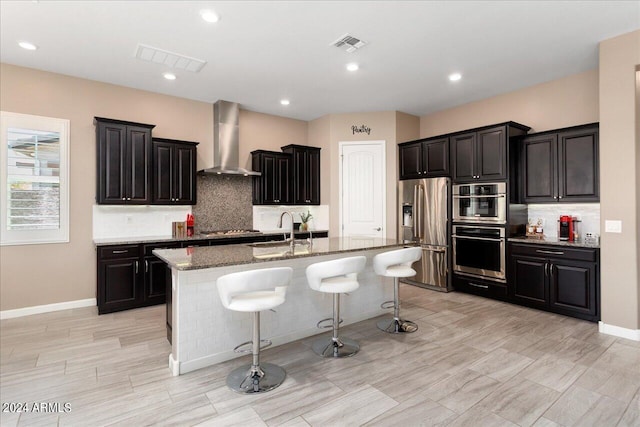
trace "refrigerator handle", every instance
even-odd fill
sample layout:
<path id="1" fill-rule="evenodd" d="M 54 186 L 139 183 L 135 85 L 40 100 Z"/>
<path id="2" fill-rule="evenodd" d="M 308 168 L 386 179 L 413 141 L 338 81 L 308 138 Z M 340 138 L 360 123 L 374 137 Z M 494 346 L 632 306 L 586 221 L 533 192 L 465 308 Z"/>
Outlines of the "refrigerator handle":
<path id="1" fill-rule="evenodd" d="M 414 212 L 415 210 L 414 219 L 414 237 L 420 239 L 418 240 L 423 241 L 424 235 L 424 189 L 422 185 L 418 184 L 414 188 Z"/>
<path id="2" fill-rule="evenodd" d="M 418 191 L 418 186 L 416 183 L 413 190 L 413 199 L 412 203 L 413 207 L 412 224 L 413 236 L 414 240 L 419 238 L 418 226 L 419 220 Z"/>

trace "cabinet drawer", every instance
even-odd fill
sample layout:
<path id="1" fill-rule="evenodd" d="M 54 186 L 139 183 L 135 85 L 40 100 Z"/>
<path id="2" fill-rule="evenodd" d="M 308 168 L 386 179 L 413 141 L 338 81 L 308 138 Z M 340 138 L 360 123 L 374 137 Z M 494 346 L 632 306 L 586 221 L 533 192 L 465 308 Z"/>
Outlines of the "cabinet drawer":
<path id="1" fill-rule="evenodd" d="M 597 249 L 577 248 L 570 248 L 563 246 L 543 246 L 536 244 L 529 245 L 525 244 L 510 244 L 512 254 L 551 258 L 573 259 L 576 260 L 593 262 L 597 261 Z"/>
<path id="2" fill-rule="evenodd" d="M 140 253 L 140 249 L 139 245 L 119 245 L 117 246 L 106 246 L 98 248 L 98 255 L 99 259 L 109 259 L 124 258 L 139 257 Z"/>
<path id="3" fill-rule="evenodd" d="M 486 281 L 469 277 L 454 275 L 453 280 L 453 286 L 454 290 L 497 299 L 507 299 L 508 292 L 507 291 L 507 286 L 503 284 L 494 282 Z"/>
<path id="4" fill-rule="evenodd" d="M 144 256 L 151 256 L 154 249 L 172 249 L 181 247 L 181 242 L 157 242 L 159 243 L 147 244 L 143 245 Z"/>

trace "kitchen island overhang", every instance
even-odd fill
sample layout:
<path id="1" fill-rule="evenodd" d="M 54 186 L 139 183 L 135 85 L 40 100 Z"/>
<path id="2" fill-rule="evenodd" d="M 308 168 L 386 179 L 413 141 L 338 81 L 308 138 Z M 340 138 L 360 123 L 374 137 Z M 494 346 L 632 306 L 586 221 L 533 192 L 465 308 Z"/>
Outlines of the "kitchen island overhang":
<path id="1" fill-rule="evenodd" d="M 171 372 L 175 376 L 242 356 L 232 350 L 237 345 L 251 339 L 251 317 L 244 313 L 229 311 L 222 306 L 216 287 L 217 278 L 230 273 L 248 270 L 287 266 L 293 268 L 293 277 L 288 289 L 285 303 L 278 307 L 277 312 L 266 311 L 261 313 L 261 336 L 272 341 L 275 346 L 325 332 L 316 326 L 318 321 L 331 315 L 332 307 L 332 296 L 314 291 L 309 288 L 305 273 L 306 267 L 313 263 L 352 256 L 362 255 L 367 258 L 365 269 L 357 276 L 361 287 L 341 301 L 341 314 L 345 325 L 390 313 L 379 306 L 382 302 L 392 299 L 392 288 L 384 284 L 385 279 L 376 275 L 373 270 L 373 258 L 376 254 L 406 246 L 390 239 L 352 237 L 348 238 L 326 238 L 314 239 L 312 244 L 296 244 L 293 249 L 283 244 L 230 245 L 225 246 L 154 250 L 153 254 L 164 260 L 171 269 L 171 296 L 172 350 L 168 360 Z"/>

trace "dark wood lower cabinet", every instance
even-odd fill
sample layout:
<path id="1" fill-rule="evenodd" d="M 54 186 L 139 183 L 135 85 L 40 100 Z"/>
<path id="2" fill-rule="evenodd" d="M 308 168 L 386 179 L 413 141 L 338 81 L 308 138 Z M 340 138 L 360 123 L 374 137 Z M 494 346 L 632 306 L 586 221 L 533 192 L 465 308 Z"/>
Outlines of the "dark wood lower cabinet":
<path id="1" fill-rule="evenodd" d="M 546 272 L 548 268 L 544 258 L 538 258 L 524 257 L 513 255 L 511 258 L 511 278 L 510 283 L 514 300 L 530 306 L 535 306 L 542 307 L 546 306 L 549 298 L 546 281 Z"/>
<path id="2" fill-rule="evenodd" d="M 489 281 L 462 275 L 454 274 L 452 283 L 454 290 L 474 294 L 494 299 L 507 300 L 508 296 L 507 286 L 503 283 Z"/>
<path id="3" fill-rule="evenodd" d="M 98 305 L 100 314 L 123 310 L 136 307 L 140 304 L 142 293 L 142 286 L 139 276 L 139 259 L 117 259 L 103 261 L 98 264 L 98 282 L 109 283 L 109 286 L 103 286 L 98 293 Z"/>
<path id="4" fill-rule="evenodd" d="M 452 281 L 454 290 L 506 301 L 525 306 L 596 322 L 600 319 L 599 249 L 545 245 L 528 243 L 509 243 L 508 249 L 507 284 L 455 274 Z"/>
<path id="5" fill-rule="evenodd" d="M 549 304 L 555 311 L 570 315 L 578 313 L 588 317 L 596 316 L 597 312 L 596 271 L 596 267 L 594 263 L 575 261 L 556 261 L 550 268 L 550 285 L 551 290 Z"/>
<path id="6" fill-rule="evenodd" d="M 595 322 L 600 319 L 599 299 L 599 250 L 588 248 L 568 248 L 561 246 L 543 246 L 539 244 L 510 244 L 510 264 L 508 279 L 511 299 L 517 303 Z"/>
<path id="7" fill-rule="evenodd" d="M 166 277 L 168 268 L 166 263 L 160 259 L 154 256 L 145 257 L 145 287 L 144 291 L 145 295 L 145 299 L 150 305 L 161 304 L 165 302 L 166 298 Z"/>

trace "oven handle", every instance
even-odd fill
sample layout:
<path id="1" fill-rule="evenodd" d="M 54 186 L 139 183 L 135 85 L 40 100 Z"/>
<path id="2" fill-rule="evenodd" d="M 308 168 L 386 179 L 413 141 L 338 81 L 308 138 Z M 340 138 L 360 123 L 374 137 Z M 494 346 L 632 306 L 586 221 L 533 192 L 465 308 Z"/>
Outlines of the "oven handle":
<path id="1" fill-rule="evenodd" d="M 453 198 L 456 199 L 476 198 L 503 198 L 507 196 L 504 194 L 499 194 L 497 195 L 467 195 L 469 196 L 454 195 Z"/>
<path id="2" fill-rule="evenodd" d="M 500 242 L 504 242 L 504 238 L 495 239 L 491 238 L 477 237 L 461 236 L 457 235 L 452 235 L 453 238 L 463 239 L 476 240 L 487 241 Z"/>

